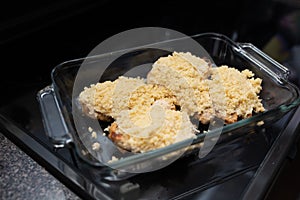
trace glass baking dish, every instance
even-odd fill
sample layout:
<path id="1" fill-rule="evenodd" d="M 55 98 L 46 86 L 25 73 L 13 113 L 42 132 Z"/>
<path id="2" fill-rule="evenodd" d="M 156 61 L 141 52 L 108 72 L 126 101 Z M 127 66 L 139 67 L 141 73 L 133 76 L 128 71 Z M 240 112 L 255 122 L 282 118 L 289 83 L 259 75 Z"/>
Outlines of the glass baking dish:
<path id="1" fill-rule="evenodd" d="M 222 132 L 217 142 L 217 146 L 224 146 L 239 137 L 245 137 L 258 132 L 271 125 L 280 119 L 286 114 L 300 104 L 299 93 L 299 89 L 288 80 L 289 70 L 265 54 L 253 45 L 248 43 L 238 43 L 233 41 L 224 35 L 216 33 L 202 33 L 190 37 L 198 42 L 207 52 L 217 66 L 226 65 L 234 67 L 240 70 L 248 69 L 254 72 L 256 77 L 262 78 L 262 89 L 260 96 L 266 111 L 248 118 L 222 127 Z M 87 148 L 87 143 L 92 147 L 93 140 L 82 141 L 81 137 L 88 138 L 88 124 L 82 124 L 84 132 L 79 134 L 76 130 L 72 113 L 72 100 L 74 80 L 80 67 L 83 62 L 90 66 L 91 72 L 86 73 L 93 73 L 93 66 L 101 64 L 101 60 L 106 59 L 114 53 L 101 54 L 102 55 L 68 61 L 60 64 L 54 68 L 51 75 L 52 79 L 52 84 L 40 90 L 37 96 L 39 101 L 46 131 L 48 135 L 55 147 L 60 148 L 70 145 L 74 146 L 78 155 L 86 162 L 94 166 L 105 166 L 100 162 L 91 154 L 91 150 Z M 145 60 L 148 62 L 154 62 L 158 56 L 165 55 L 173 51 L 172 46 L 173 42 L 178 42 L 186 40 L 188 38 L 180 38 L 170 41 L 163 41 L 161 46 L 169 46 L 166 52 L 155 49 L 151 45 L 141 48 L 136 48 L 129 52 L 127 50 L 126 56 L 121 56 L 108 67 L 101 79 L 104 80 L 113 80 L 138 65 L 144 64 Z M 144 153 L 136 154 L 117 160 L 110 164 L 111 168 L 138 172 L 146 166 L 147 167 L 153 163 L 157 163 L 176 152 L 186 147 L 187 141 L 182 141 L 163 148 Z M 213 141 L 219 130 L 220 129 L 198 134 L 190 145 L 192 148 L 181 156 L 183 157 L 193 155 L 200 149 L 206 136 Z M 209 153 L 203 161 L 219 156 L 214 153 Z M 146 68 L 141 73 L 145 75 L 150 69 Z M 118 51 L 117 55 L 122 55 L 122 51 Z"/>

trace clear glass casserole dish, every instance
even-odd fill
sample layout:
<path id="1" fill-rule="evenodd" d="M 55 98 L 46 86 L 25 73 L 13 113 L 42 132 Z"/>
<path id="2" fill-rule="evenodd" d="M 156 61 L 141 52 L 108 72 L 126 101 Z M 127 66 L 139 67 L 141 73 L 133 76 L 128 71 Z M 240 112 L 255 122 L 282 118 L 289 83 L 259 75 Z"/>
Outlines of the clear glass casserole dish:
<path id="1" fill-rule="evenodd" d="M 223 35 L 215 33 L 204 33 L 190 37 L 201 45 L 209 54 L 217 66 L 224 65 L 232 66 L 240 70 L 248 69 L 254 72 L 255 76 L 262 79 L 262 90 L 260 94 L 264 106 L 266 110 L 249 118 L 240 120 L 232 124 L 228 124 L 222 128 L 221 133 L 216 145 L 221 146 L 229 143 L 237 138 L 250 135 L 271 125 L 280 119 L 287 113 L 296 107 L 300 105 L 299 89 L 288 80 L 289 70 L 278 63 L 251 44 L 247 43 L 237 43 Z M 88 133 L 89 124 L 82 124 L 82 132 L 78 133 L 74 124 L 74 117 L 72 111 L 72 95 L 74 94 L 73 87 L 78 70 L 83 62 L 90 66 L 91 71 L 87 73 L 86 79 L 89 73 L 93 73 L 93 66 L 101 64 L 101 60 L 105 59 L 115 53 L 114 52 L 106 54 L 68 61 L 56 66 L 53 70 L 51 75 L 52 79 L 52 85 L 48 86 L 40 91 L 37 96 L 41 106 L 45 128 L 48 135 L 55 147 L 63 147 L 69 144 L 74 144 L 77 154 L 85 161 L 94 166 L 105 166 L 91 152 L 92 144 L 98 139 L 91 139 L 89 131 Z M 176 152 L 186 147 L 188 143 L 192 148 L 181 156 L 184 157 L 198 152 L 202 145 L 205 137 L 212 141 L 217 139 L 215 137 L 220 130 L 216 129 L 205 133 L 200 133 L 192 142 L 184 141 L 173 144 L 163 148 L 143 153 L 131 155 L 123 158 L 121 154 L 115 154 L 120 157 L 109 165 L 111 168 L 137 172 L 148 167 L 154 163 L 158 163 L 166 159 L 166 156 L 172 157 L 172 153 Z M 166 51 L 158 51 L 151 46 L 135 49 L 125 55 L 121 56 L 109 66 L 100 80 L 114 80 L 119 76 L 127 72 L 137 65 L 141 65 L 147 62 L 154 62 L 159 56 L 166 55 L 174 50 L 172 48 L 172 43 L 185 40 L 188 38 L 179 38 L 175 40 L 162 42 L 163 46 L 170 46 Z M 211 159 L 217 155 L 213 153 L 208 155 L 204 160 Z M 149 67 L 140 73 L 143 75 L 147 74 Z M 122 55 L 122 51 L 118 51 L 115 55 Z M 102 133 L 100 131 L 100 137 L 103 141 Z M 108 124 L 103 123 L 104 127 Z M 263 124 L 259 123 L 263 120 Z"/>

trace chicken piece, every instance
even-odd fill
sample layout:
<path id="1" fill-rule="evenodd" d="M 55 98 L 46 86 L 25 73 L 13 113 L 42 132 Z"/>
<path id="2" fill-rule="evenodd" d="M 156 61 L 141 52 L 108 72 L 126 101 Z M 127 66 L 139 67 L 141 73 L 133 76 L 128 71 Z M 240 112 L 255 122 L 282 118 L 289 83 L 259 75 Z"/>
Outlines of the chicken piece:
<path id="1" fill-rule="evenodd" d="M 108 121 L 113 118 L 117 117 L 118 113 L 125 109 L 128 109 L 128 105 L 130 93 L 140 86 L 145 85 L 145 80 L 138 78 L 132 78 L 120 76 L 119 78 L 114 81 L 106 81 L 102 83 L 93 84 L 88 87 L 85 87 L 83 91 L 79 95 L 79 101 L 82 107 L 83 112 L 87 114 L 88 116 L 100 119 L 101 120 Z"/>
<path id="2" fill-rule="evenodd" d="M 186 112 L 191 116 L 196 114 L 200 114 L 202 116 L 198 119 L 204 124 L 209 123 L 211 117 L 214 113 L 214 110 L 212 108 L 212 103 L 209 94 L 209 87 L 205 81 L 210 75 L 211 64 L 205 60 L 195 56 L 190 53 L 174 52 L 173 54 L 168 56 L 159 58 L 153 65 L 153 66 L 147 77 L 147 83 L 162 85 L 172 91 L 176 97 L 179 104 L 182 110 Z M 207 115 L 208 111 L 212 114 Z M 205 110 L 205 113 L 202 112 Z"/>
<path id="3" fill-rule="evenodd" d="M 258 94 L 259 94 L 262 88 L 261 86 L 262 80 L 259 78 L 253 78 L 254 74 L 250 70 L 246 70 L 240 71 L 235 68 L 224 65 L 212 69 L 212 73 L 211 80 L 207 80 L 208 84 L 210 87 L 210 95 L 213 100 L 214 109 L 216 110 L 216 116 L 220 118 L 224 119 L 227 124 L 236 122 L 239 118 L 243 119 L 251 117 L 253 113 L 263 112 L 265 110 L 261 101 Z"/>

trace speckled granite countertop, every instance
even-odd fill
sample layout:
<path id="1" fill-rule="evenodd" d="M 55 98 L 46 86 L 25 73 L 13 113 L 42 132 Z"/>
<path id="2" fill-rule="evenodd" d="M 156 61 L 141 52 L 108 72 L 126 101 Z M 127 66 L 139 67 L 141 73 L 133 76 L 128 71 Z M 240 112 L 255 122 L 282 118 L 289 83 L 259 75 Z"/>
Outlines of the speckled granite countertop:
<path id="1" fill-rule="evenodd" d="M 14 144 L 4 136 L 0 132 L 0 200 L 16 200 L 20 199 L 25 200 L 32 200 L 36 199 L 43 200 L 63 200 L 67 199 L 74 200 L 79 200 L 81 199 L 77 196 L 60 182 Z"/>

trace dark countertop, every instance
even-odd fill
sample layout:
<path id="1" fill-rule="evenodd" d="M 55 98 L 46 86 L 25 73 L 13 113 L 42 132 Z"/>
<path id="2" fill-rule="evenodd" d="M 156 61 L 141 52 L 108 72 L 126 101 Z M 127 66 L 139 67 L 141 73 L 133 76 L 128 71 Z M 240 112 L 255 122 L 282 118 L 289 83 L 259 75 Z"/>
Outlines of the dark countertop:
<path id="1" fill-rule="evenodd" d="M 50 199 L 61 200 L 68 199 L 73 200 L 82 199 L 75 194 L 59 180 L 54 177 L 53 175 L 40 165 L 17 146 L 3 135 L 0 133 L 0 199 L 7 200 L 14 199 Z M 292 149 L 295 154 L 290 154 L 285 162 L 285 164 L 282 168 L 280 173 L 278 173 L 278 180 L 274 179 L 274 183 L 273 185 L 274 189 L 270 190 L 269 195 L 266 200 L 282 199 L 284 197 L 289 197 L 286 199 L 296 199 L 299 193 L 296 186 L 299 185 L 299 177 L 293 173 L 299 164 L 299 158 L 300 154 Z M 196 199 L 204 197 L 204 199 L 216 192 L 218 192 L 235 187 L 239 184 L 243 183 L 245 188 L 249 178 L 253 176 L 253 172 L 250 171 L 249 173 L 245 173 L 245 176 L 240 176 L 245 180 L 241 182 L 240 179 L 233 179 L 226 184 L 222 184 L 208 190 L 202 195 L 196 196 Z M 220 197 L 226 194 L 221 194 L 219 195 L 213 195 L 219 199 L 223 199 Z M 218 190 L 218 188 L 224 187 L 226 189 Z M 240 195 L 235 193 L 236 197 Z M 299 142 L 298 145 L 293 147 L 299 147 Z"/>
<path id="2" fill-rule="evenodd" d="M 71 191 L 64 185 L 30 157 L 26 154 L 18 147 L 4 136 L 0 132 L 0 199 L 10 200 L 15 200 L 19 199 L 26 200 L 38 199 L 71 200 L 79 200 L 80 198 Z"/>
<path id="3" fill-rule="evenodd" d="M 40 165 L 41 159 L 32 154 L 27 154 L 26 148 L 24 148 L 24 144 L 18 143 L 17 139 L 22 139 L 22 137 L 11 141 L 6 138 L 11 138 L 8 132 L 2 133 L 5 135 L 0 134 L 0 143 L 1 147 L 0 154 L 0 199 L 70 199 L 81 199 L 76 195 L 79 190 L 70 187 L 69 185 L 65 185 L 64 178 L 59 177 L 57 173 L 53 174 L 49 168 L 42 168 L 46 165 Z M 5 111 L 2 108 L 2 113 L 9 113 L 13 114 L 17 105 L 23 104 L 26 109 L 17 109 L 22 111 L 23 115 L 18 117 L 24 119 L 28 119 L 26 123 L 23 121 L 16 121 L 20 123 L 24 122 L 23 127 L 36 133 L 31 135 L 32 139 L 39 137 L 41 144 L 44 144 L 44 148 L 50 150 L 47 146 L 47 142 L 39 116 L 37 112 L 26 113 L 29 111 L 37 111 L 37 102 L 32 102 L 32 96 L 37 92 L 33 90 L 27 95 L 21 97 L 10 103 L 13 106 L 7 106 Z M 226 181 L 225 184 L 220 184 L 198 195 L 193 196 L 194 199 L 211 199 L 212 196 L 215 199 L 223 199 L 226 194 L 221 193 L 225 191 L 231 191 L 233 187 L 235 192 L 228 194 L 236 196 L 232 199 L 238 199 L 242 192 L 241 188 L 245 188 L 256 170 L 252 170 L 231 180 Z M 293 178 L 282 183 L 282 179 L 275 187 L 277 191 L 271 193 L 272 196 L 281 197 L 283 187 L 288 194 L 291 191 L 295 189 L 285 182 L 296 184 L 299 179 Z M 281 173 L 286 174 L 287 170 L 291 169 L 292 162 L 288 160 L 287 163 L 288 168 L 283 169 Z M 61 162 L 53 162 L 58 164 L 59 169 L 65 169 L 68 165 L 61 165 Z M 23 142 L 30 144 L 29 138 L 23 137 Z M 69 162 L 65 160 L 64 162 L 68 164 Z M 272 199 L 281 199 L 279 198 L 269 198 Z M 20 137 L 19 133 L 15 134 Z M 286 188 L 282 186 L 286 184 Z M 16 129 L 14 132 L 19 132 Z M 44 149 L 40 149 L 39 150 L 44 151 Z M 35 150 L 39 149 L 34 147 Z M 82 197 L 81 193 L 79 196 Z"/>

